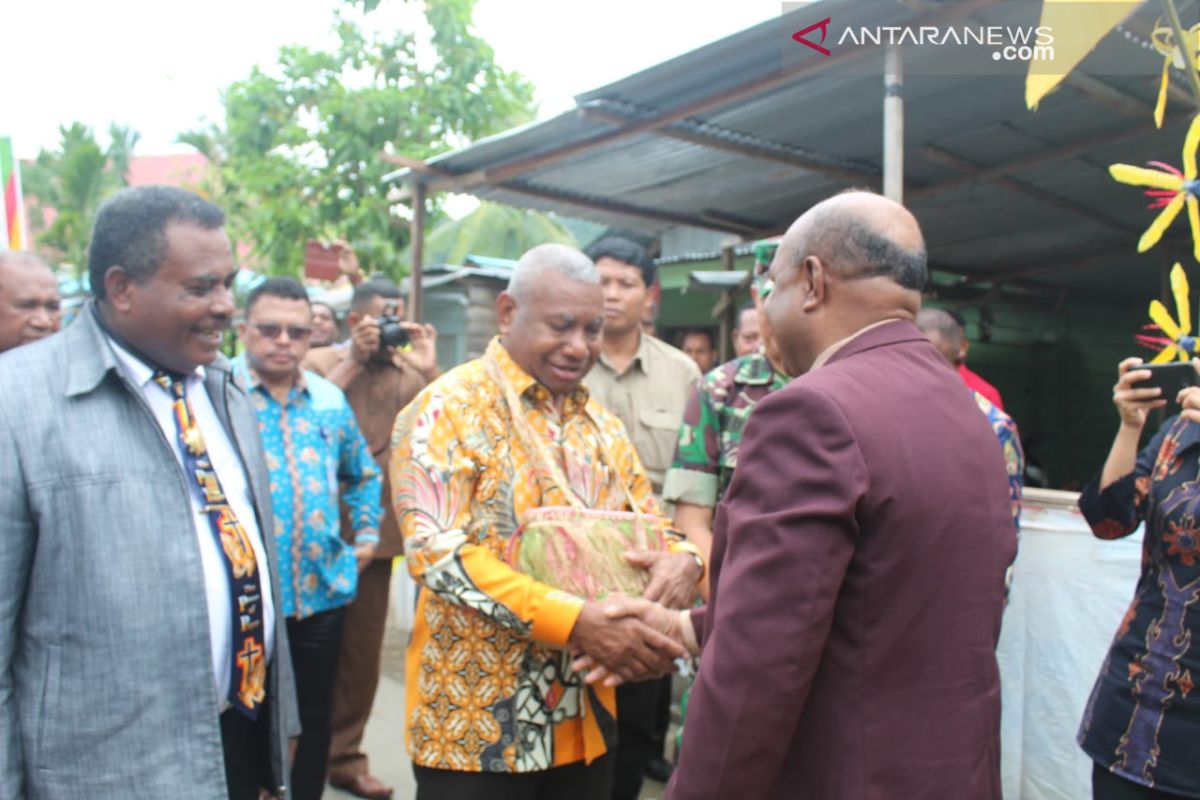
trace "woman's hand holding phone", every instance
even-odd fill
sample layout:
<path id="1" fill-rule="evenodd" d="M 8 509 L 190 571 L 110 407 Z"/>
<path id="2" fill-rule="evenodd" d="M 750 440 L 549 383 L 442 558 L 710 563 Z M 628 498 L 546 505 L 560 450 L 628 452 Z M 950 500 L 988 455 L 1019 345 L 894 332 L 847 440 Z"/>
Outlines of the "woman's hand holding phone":
<path id="1" fill-rule="evenodd" d="M 1151 371 L 1142 368 L 1143 362 L 1142 358 L 1133 357 L 1123 360 L 1118 367 L 1118 380 L 1113 389 L 1113 401 L 1120 415 L 1123 426 L 1140 429 L 1144 426 L 1150 410 L 1166 406 L 1167 400 L 1162 395 L 1162 389 L 1156 386 L 1140 387 L 1136 385 L 1152 378 Z"/>
<path id="2" fill-rule="evenodd" d="M 1181 407 L 1180 415 L 1192 422 L 1200 424 L 1200 386 L 1195 385 L 1180 389 L 1176 400 Z M 1200 383 L 1200 359 L 1194 359 L 1191 363 L 1197 372 L 1197 382 Z"/>

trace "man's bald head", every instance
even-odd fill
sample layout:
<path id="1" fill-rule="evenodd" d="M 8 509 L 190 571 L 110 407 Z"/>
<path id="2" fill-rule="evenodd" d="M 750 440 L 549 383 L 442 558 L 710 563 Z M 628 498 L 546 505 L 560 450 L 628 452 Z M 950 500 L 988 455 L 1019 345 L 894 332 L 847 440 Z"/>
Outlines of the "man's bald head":
<path id="1" fill-rule="evenodd" d="M 780 249 L 791 240 L 791 258 L 801 259 L 808 255 L 817 255 L 842 279 L 849 280 L 872 277 L 890 277 L 902 287 L 920 292 L 928 280 L 925 244 L 918 223 L 911 213 L 901 205 L 880 195 L 862 191 L 848 191 L 819 203 L 798 219 L 789 230 Z"/>
<path id="2" fill-rule="evenodd" d="M 942 309 L 928 308 L 920 310 L 914 322 L 938 351 L 952 365 L 957 366 L 963 348 L 964 336 L 963 329 L 953 315 Z"/>
<path id="3" fill-rule="evenodd" d="M 0 252 L 0 352 L 49 336 L 60 328 L 61 302 L 56 279 L 50 267 L 34 254 L 23 252 Z"/>
<path id="4" fill-rule="evenodd" d="M 851 191 L 829 198 L 810 209 L 792 225 L 782 239 L 770 269 L 771 283 L 763 306 L 769 329 L 774 333 L 785 371 L 796 376 L 807 371 L 825 349 L 870 325 L 889 320 L 912 320 L 920 307 L 921 291 L 928 279 L 924 241 L 915 218 L 901 205 L 871 192 Z"/>

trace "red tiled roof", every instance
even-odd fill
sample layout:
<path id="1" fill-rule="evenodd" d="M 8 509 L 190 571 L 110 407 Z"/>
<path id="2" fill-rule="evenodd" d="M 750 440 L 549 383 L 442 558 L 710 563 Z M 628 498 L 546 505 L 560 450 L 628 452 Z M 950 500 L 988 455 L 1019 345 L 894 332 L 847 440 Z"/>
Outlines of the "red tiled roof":
<path id="1" fill-rule="evenodd" d="M 204 155 L 197 153 L 190 154 L 147 156 L 135 156 L 131 158 L 127 177 L 129 186 L 158 185 L 166 185 L 184 188 L 196 188 L 203 179 L 208 167 L 208 161 Z"/>
<path id="2" fill-rule="evenodd" d="M 198 153 L 186 154 L 150 156 L 133 156 L 130 161 L 128 175 L 129 186 L 158 185 L 166 185 L 197 190 L 209 166 L 208 158 Z M 58 211 L 51 207 L 46 207 L 41 210 L 43 231 L 54 222 Z M 31 218 L 38 213 L 35 198 L 26 192 L 25 199 L 26 209 Z"/>

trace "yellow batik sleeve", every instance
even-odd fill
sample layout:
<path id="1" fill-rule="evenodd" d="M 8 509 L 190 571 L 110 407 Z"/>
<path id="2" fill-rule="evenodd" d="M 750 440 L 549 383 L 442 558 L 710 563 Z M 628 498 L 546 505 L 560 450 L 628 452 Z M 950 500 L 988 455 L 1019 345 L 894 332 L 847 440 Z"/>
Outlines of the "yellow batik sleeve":
<path id="1" fill-rule="evenodd" d="M 479 452 L 465 432 L 480 430 L 478 411 L 469 398 L 450 398 L 435 385 L 421 394 L 398 416 L 394 430 L 390 466 L 393 502 L 405 545 L 406 561 L 412 576 L 441 599 L 473 609 L 495 623 L 526 637 L 549 645 L 566 646 L 584 601 L 514 570 L 499 556 L 497 543 L 485 540 L 495 535 L 493 526 L 475 515 L 484 514 L 484 504 L 475 502 L 477 493 L 496 489 L 481 485 L 482 466 L 489 454 Z"/>

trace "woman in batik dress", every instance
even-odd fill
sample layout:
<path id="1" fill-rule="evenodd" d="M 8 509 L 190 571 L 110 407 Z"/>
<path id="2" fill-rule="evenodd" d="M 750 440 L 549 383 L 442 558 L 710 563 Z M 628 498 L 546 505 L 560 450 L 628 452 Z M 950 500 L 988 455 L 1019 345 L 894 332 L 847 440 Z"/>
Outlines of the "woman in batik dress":
<path id="1" fill-rule="evenodd" d="M 1200 387 L 1180 392 L 1181 413 L 1168 419 L 1146 447 L 1138 451 L 1138 443 L 1150 412 L 1167 404 L 1157 388 L 1138 388 L 1135 384 L 1150 377 L 1136 358 L 1121 362 L 1113 397 L 1122 421 L 1101 475 L 1084 490 L 1079 506 L 1097 538 L 1114 539 L 1128 535 L 1145 523 L 1142 568 L 1131 605 L 1120 623 L 1085 710 L 1078 737 L 1080 745 L 1094 762 L 1093 797 L 1097 800 L 1120 798 L 1200 798 L 1200 693 L 1194 683 L 1200 679 L 1200 619 L 1200 447 Z"/>

